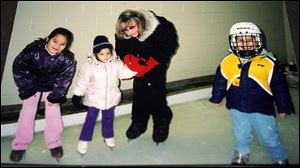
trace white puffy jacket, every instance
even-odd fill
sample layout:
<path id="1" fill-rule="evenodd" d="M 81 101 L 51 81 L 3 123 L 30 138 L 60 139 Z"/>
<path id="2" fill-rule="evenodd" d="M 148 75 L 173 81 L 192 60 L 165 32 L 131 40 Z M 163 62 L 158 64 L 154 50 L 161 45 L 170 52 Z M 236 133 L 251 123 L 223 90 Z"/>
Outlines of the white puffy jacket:
<path id="1" fill-rule="evenodd" d="M 119 86 L 120 79 L 128 79 L 132 77 L 138 73 L 130 70 L 121 60 L 114 56 L 108 62 L 104 63 L 96 60 L 95 56 L 91 56 L 93 57 L 88 57 L 88 61 L 82 65 L 77 75 L 77 80 L 73 89 L 73 94 L 79 96 L 84 96 L 83 104 L 89 107 L 95 107 L 102 110 L 108 109 L 114 106 L 118 105 L 121 99 L 121 94 Z"/>

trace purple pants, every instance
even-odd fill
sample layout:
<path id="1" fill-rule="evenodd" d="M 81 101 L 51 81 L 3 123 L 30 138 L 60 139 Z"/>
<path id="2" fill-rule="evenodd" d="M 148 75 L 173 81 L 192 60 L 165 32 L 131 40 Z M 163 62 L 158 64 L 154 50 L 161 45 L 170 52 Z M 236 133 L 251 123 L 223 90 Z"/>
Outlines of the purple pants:
<path id="1" fill-rule="evenodd" d="M 93 136 L 94 129 L 98 115 L 100 110 L 94 107 L 89 107 L 87 113 L 85 121 L 80 135 L 79 140 L 87 141 L 91 141 Z M 102 136 L 105 138 L 109 138 L 114 137 L 113 125 L 114 115 L 114 111 L 115 107 L 113 107 L 107 110 L 101 110 L 102 112 L 102 118 L 101 123 L 102 121 Z"/>

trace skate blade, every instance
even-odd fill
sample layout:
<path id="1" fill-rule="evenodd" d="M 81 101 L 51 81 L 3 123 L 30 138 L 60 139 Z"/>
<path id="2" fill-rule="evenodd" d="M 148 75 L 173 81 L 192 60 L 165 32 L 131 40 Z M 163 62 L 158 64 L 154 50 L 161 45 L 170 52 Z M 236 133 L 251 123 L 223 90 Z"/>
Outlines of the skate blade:
<path id="1" fill-rule="evenodd" d="M 57 163 L 60 163 L 60 158 L 55 158 Z"/>
<path id="2" fill-rule="evenodd" d="M 156 146 L 160 146 L 158 145 L 162 146 L 159 144 L 162 144 L 166 141 L 161 141 L 163 142 L 156 142 Z"/>
<path id="3" fill-rule="evenodd" d="M 105 145 L 112 151 L 114 151 L 114 147 L 112 147 Z"/>
<path id="4" fill-rule="evenodd" d="M 81 153 L 77 151 L 78 154 L 82 157 L 87 154 L 87 152 L 85 153 Z"/>
<path id="5" fill-rule="evenodd" d="M 131 142 L 135 141 L 141 138 L 144 134 L 145 133 L 142 134 L 139 136 L 133 139 L 129 139 L 128 137 L 127 141 L 128 143 Z"/>

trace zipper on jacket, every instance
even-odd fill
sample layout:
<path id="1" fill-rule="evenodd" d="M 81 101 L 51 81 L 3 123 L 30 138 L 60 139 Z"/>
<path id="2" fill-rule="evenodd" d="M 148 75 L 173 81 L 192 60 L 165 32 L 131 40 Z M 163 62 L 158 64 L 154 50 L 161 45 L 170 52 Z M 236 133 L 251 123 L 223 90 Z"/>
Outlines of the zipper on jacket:
<path id="1" fill-rule="evenodd" d="M 105 89 L 106 87 L 105 92 L 105 111 L 107 108 L 107 100 L 108 102 L 107 97 L 108 83 L 108 74 L 105 62 L 104 64 L 104 68 L 106 73 L 105 72 L 106 76 L 106 84 Z"/>

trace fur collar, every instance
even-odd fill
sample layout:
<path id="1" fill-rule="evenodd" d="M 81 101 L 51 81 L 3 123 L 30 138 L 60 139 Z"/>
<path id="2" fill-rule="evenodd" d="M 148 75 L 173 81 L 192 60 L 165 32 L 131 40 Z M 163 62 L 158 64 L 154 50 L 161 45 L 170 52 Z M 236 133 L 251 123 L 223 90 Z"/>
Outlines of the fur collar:
<path id="1" fill-rule="evenodd" d="M 137 39 L 142 42 L 143 41 L 145 41 L 154 31 L 160 23 L 154 14 L 154 13 L 151 12 L 147 10 L 141 9 L 137 9 L 138 12 L 145 17 L 146 22 L 145 25 L 145 29 Z"/>

